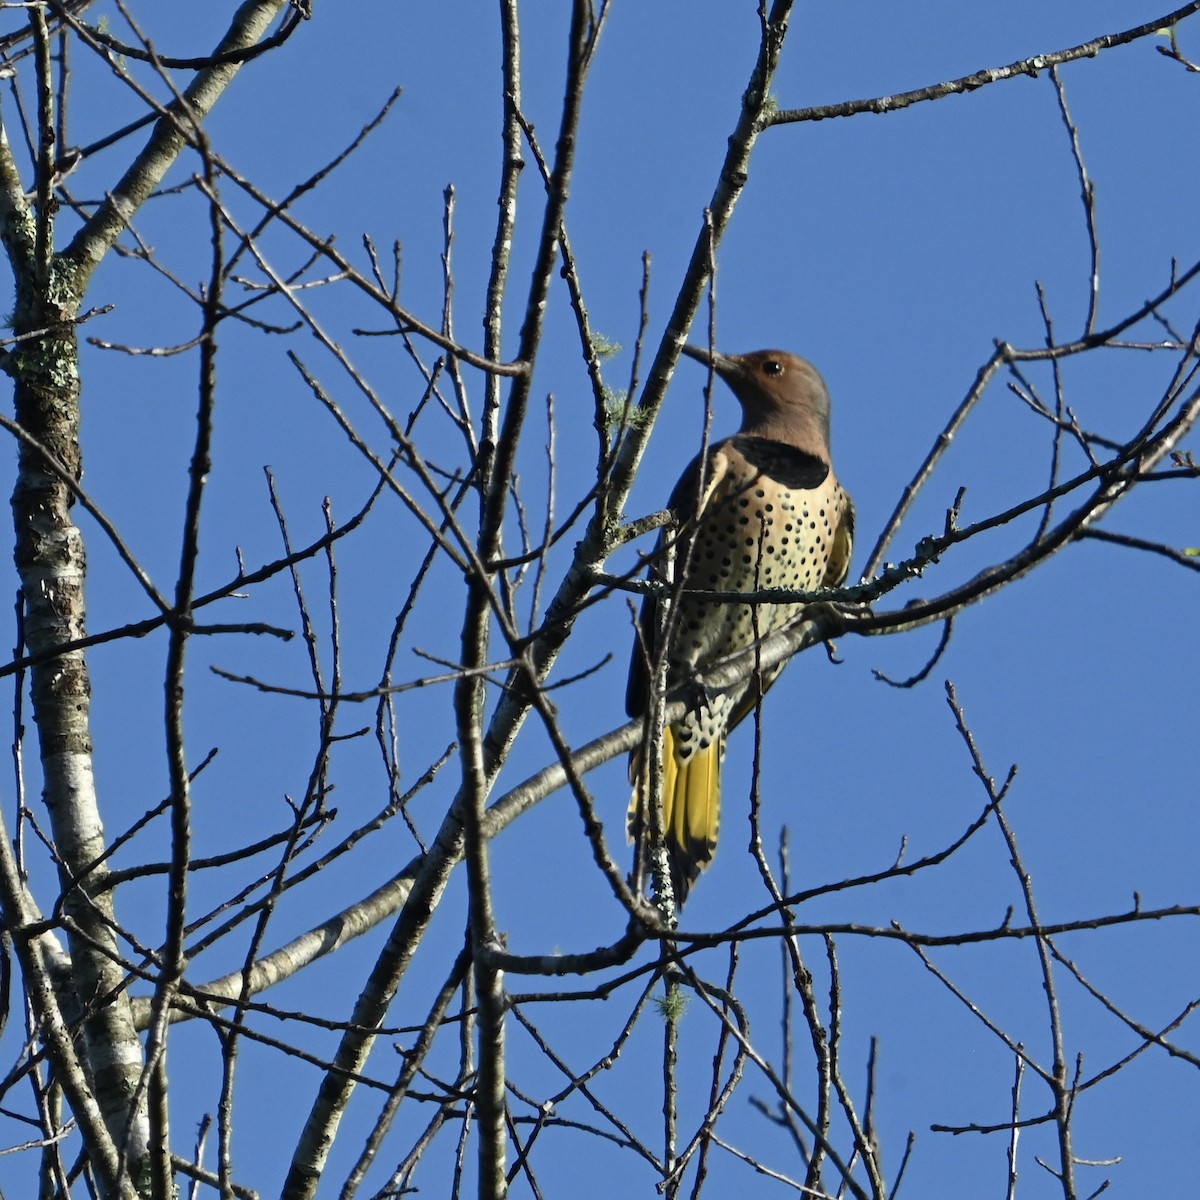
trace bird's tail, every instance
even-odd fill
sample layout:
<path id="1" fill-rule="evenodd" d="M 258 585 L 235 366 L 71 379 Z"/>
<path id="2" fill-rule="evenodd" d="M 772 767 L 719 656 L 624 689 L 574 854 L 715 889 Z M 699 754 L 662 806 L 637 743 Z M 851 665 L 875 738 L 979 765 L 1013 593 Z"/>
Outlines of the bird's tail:
<path id="1" fill-rule="evenodd" d="M 718 838 L 720 814 L 720 773 L 725 737 L 719 737 L 707 747 L 693 751 L 685 760 L 679 753 L 673 730 L 668 726 L 665 731 L 663 753 L 663 813 L 665 840 L 676 903 L 681 907 L 691 886 L 713 858 Z M 638 840 L 647 825 L 646 808 L 640 784 L 640 752 L 635 751 L 630 760 L 630 774 L 635 786 L 627 824 L 631 839 Z"/>

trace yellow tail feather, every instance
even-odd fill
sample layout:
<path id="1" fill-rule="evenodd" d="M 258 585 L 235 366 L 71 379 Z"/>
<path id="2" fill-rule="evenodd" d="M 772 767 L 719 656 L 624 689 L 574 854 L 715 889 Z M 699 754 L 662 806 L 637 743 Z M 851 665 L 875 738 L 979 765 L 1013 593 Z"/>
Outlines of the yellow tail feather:
<path id="1" fill-rule="evenodd" d="M 685 763 L 677 753 L 674 732 L 669 726 L 665 731 L 663 761 L 663 808 L 665 839 L 671 866 L 676 902 L 682 904 L 691 885 L 712 860 L 717 844 L 720 813 L 720 773 L 724 738 L 695 753 Z M 631 833 L 639 826 L 639 796 L 636 789 L 629 821 Z M 636 759 L 631 761 L 631 775 L 636 773 Z"/>

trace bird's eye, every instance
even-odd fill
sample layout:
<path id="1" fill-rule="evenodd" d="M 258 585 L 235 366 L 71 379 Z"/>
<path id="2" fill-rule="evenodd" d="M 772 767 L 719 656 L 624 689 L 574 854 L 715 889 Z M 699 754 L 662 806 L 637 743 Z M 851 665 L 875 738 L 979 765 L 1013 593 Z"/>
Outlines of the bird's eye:
<path id="1" fill-rule="evenodd" d="M 780 375 L 783 371 L 783 365 L 779 360 L 773 359 L 765 359 L 762 364 L 762 370 L 764 374 L 775 376 Z"/>

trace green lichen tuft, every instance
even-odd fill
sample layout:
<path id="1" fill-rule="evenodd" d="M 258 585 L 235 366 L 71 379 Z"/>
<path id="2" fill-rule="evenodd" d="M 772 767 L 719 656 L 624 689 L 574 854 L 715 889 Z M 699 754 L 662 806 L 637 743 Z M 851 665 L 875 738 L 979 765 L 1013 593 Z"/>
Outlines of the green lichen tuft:
<path id="1" fill-rule="evenodd" d="M 603 361 L 613 357 L 624 349 L 621 344 L 612 340 L 601 334 L 593 334 L 591 341 L 591 349 L 596 358 Z"/>
<path id="2" fill-rule="evenodd" d="M 665 1022 L 670 1025 L 675 1025 L 681 1020 L 688 1005 L 689 999 L 688 995 L 675 984 L 670 984 L 663 995 L 654 998 L 654 1002 Z"/>

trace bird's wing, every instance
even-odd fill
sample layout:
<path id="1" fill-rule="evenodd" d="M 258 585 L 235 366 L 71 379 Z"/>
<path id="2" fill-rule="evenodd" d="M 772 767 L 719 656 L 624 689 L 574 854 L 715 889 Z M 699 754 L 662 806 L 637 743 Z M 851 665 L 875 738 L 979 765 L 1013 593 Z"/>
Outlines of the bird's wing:
<path id="1" fill-rule="evenodd" d="M 847 494 L 841 518 L 835 531 L 830 557 L 823 580 L 823 586 L 833 588 L 841 586 L 845 581 L 848 575 L 853 546 L 855 523 L 855 509 L 852 501 Z"/>
<path id="2" fill-rule="evenodd" d="M 668 500 L 668 509 L 675 518 L 675 526 L 661 533 L 649 570 L 649 578 L 658 582 L 671 583 L 675 577 L 675 548 L 686 543 L 687 534 L 697 513 L 704 511 L 728 469 L 727 443 L 723 442 L 709 450 L 701 495 L 700 456 L 692 460 L 676 484 Z M 655 597 L 647 595 L 643 601 L 638 622 L 640 633 L 633 645 L 626 697 L 626 712 L 631 717 L 644 715 L 649 687 L 648 665 L 657 655 L 657 632 L 659 624 L 659 606 Z"/>

